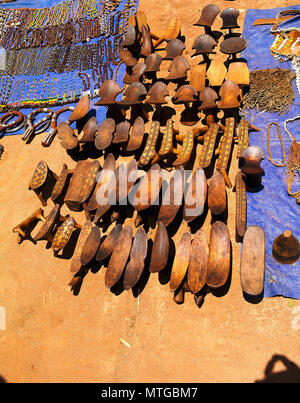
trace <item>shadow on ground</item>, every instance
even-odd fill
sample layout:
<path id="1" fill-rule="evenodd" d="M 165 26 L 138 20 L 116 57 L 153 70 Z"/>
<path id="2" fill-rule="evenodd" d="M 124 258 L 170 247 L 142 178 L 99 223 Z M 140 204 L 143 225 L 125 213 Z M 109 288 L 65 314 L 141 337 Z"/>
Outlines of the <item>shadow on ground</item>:
<path id="1" fill-rule="evenodd" d="M 253 383 L 300 383 L 300 368 L 293 362 L 284 356 L 275 354 L 268 363 L 265 370 L 265 378 L 261 380 L 257 380 Z M 277 362 L 281 362 L 285 366 L 285 370 L 274 372 L 274 367 Z"/>

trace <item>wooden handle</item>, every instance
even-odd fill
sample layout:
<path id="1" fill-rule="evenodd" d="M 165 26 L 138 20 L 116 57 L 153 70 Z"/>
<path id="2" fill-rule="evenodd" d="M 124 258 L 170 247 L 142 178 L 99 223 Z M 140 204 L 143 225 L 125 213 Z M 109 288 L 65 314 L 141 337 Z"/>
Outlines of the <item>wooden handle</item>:
<path id="1" fill-rule="evenodd" d="M 179 292 L 174 292 L 174 295 L 173 299 L 175 303 L 176 302 L 178 304 L 183 304 L 184 302 L 184 293 L 185 293 L 182 287 Z"/>

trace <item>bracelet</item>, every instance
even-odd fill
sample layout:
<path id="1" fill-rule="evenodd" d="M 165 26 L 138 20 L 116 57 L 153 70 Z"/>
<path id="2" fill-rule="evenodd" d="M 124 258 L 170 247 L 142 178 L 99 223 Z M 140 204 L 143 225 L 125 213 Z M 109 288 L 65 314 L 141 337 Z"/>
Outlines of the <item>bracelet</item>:
<path id="1" fill-rule="evenodd" d="M 51 110 L 47 108 L 38 108 L 30 113 L 28 116 L 27 121 L 27 127 L 22 137 L 22 140 L 26 141 L 34 134 L 39 134 L 36 130 L 39 126 L 43 125 L 46 121 L 49 121 L 53 114 L 52 110 Z M 34 124 L 32 124 L 33 118 L 39 113 L 47 113 L 47 115 Z M 42 126 L 43 128 L 44 130 L 44 126 Z"/>

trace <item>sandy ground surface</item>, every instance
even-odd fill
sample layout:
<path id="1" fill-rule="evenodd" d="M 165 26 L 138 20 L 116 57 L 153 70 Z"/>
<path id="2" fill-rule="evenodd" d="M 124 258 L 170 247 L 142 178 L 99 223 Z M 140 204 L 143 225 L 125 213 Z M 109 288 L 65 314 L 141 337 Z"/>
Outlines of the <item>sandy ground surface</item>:
<path id="1" fill-rule="evenodd" d="M 0 340 L 0 375 L 5 382 L 240 382 L 299 380 L 300 352 L 300 302 L 279 297 L 264 299 L 258 303 L 252 303 L 244 299 L 241 288 L 239 268 L 240 244 L 235 242 L 235 194 L 228 188 L 228 225 L 231 237 L 233 261 L 230 280 L 227 289 L 215 295 L 209 294 L 200 310 L 195 304 L 191 294 L 187 294 L 183 305 L 174 304 L 168 282 L 156 274 L 146 277 L 147 283 L 138 295 L 126 290 L 116 296 L 104 286 L 105 267 L 85 277 L 78 296 L 66 291 L 70 277 L 70 256 L 56 258 L 44 241 L 34 244 L 27 240 L 18 246 L 12 228 L 41 205 L 34 192 L 27 190 L 27 184 L 38 161 L 44 159 L 58 175 L 64 162 L 71 168 L 75 166 L 75 162 L 60 145 L 57 139 L 48 149 L 40 146 L 41 136 L 26 146 L 17 135 L 0 140 L 6 149 L 1 159 L 0 187 L 0 249 L 1 253 L 0 274 L 0 302 L 1 312 L 5 311 L 5 319 L 1 315 Z M 192 42 L 202 31 L 200 27 L 192 26 L 200 14 L 199 9 L 209 2 L 171 0 L 158 3 L 152 0 L 140 0 L 140 9 L 145 11 L 152 31 L 159 34 L 173 15 L 179 14 L 183 20 L 182 33 L 187 37 L 187 47 L 190 51 Z M 249 1 L 221 1 L 217 3 L 222 8 L 233 6 L 239 9 L 241 27 Z M 229 173 L 230 179 L 234 180 L 237 164 L 235 147 Z M 268 8 L 270 2 L 251 0 L 251 8 Z M 208 212 L 203 228 L 209 237 L 211 216 Z M 273 0 L 272 6 L 294 5 L 291 1 Z M 172 237 L 175 243 L 187 226 L 183 224 Z M 84 223 L 84 213 L 75 213 L 74 216 L 79 223 Z M 46 216 L 52 206 L 50 201 L 44 210 Z M 63 207 L 62 213 L 67 213 L 67 209 Z"/>

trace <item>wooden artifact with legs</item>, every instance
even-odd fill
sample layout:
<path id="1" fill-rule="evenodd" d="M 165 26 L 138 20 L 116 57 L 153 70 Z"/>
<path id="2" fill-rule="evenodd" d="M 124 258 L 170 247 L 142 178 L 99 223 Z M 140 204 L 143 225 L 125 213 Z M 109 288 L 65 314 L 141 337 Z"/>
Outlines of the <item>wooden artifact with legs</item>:
<path id="1" fill-rule="evenodd" d="M 45 161 L 41 160 L 38 164 L 29 183 L 28 188 L 29 190 L 33 190 L 36 194 L 44 207 L 45 206 L 47 205 L 47 201 L 43 198 L 43 192 L 48 185 L 52 182 L 53 185 L 58 178 L 58 176 L 52 171 L 49 168 Z"/>
<path id="2" fill-rule="evenodd" d="M 26 237 L 31 224 L 35 222 L 36 221 L 40 220 L 44 222 L 46 221 L 45 217 L 43 215 L 43 210 L 40 208 L 33 213 L 16 226 L 13 228 L 12 232 L 14 233 L 18 233 L 17 242 L 17 243 L 21 243 Z"/>

